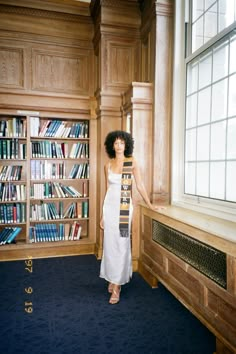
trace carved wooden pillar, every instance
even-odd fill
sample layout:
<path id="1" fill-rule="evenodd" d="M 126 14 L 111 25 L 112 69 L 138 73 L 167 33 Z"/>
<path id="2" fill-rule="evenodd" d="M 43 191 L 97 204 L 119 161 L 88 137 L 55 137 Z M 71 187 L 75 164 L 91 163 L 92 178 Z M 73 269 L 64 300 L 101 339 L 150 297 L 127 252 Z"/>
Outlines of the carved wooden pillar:
<path id="1" fill-rule="evenodd" d="M 123 129 L 130 131 L 134 139 L 134 156 L 140 167 L 143 182 L 149 197 L 151 196 L 152 176 L 152 114 L 153 116 L 152 106 L 153 96 L 151 83 L 136 82 L 132 82 L 129 88 L 122 96 Z M 140 221 L 139 210 L 137 207 L 138 202 L 142 200 L 142 198 L 135 187 L 133 187 L 132 194 L 132 198 L 135 205 L 132 226 L 132 254 L 134 269 L 137 269 L 138 265 L 137 261 L 139 257 L 140 244 L 139 235 Z M 130 129 L 126 128 L 130 127 Z"/>
<path id="2" fill-rule="evenodd" d="M 172 96 L 172 75 L 173 53 L 173 1 L 167 0 L 156 0 L 156 33 L 155 68 L 154 91 L 154 143 L 153 166 L 153 194 L 152 198 L 154 202 L 159 201 L 166 203 L 170 203 L 170 193 L 171 191 L 170 182 L 171 146 L 171 118 Z"/>
<path id="3" fill-rule="evenodd" d="M 169 203 L 170 199 L 170 163 L 171 159 L 170 152 L 170 141 L 172 94 L 172 72 L 173 42 L 173 20 L 174 2 L 171 0 L 139 0 L 142 16 L 141 32 L 142 50 L 141 75 L 141 80 L 147 82 L 153 83 L 153 129 L 152 133 L 153 139 L 153 166 L 152 199 L 153 202 Z"/>
<path id="4" fill-rule="evenodd" d="M 140 51 L 140 34 L 139 30 L 141 21 L 139 5 L 137 0 L 92 0 L 90 8 L 94 24 L 95 33 L 94 38 L 94 45 L 97 65 L 96 69 L 97 73 L 97 87 L 96 91 L 97 107 L 98 126 L 97 185 L 98 199 L 97 208 L 97 220 L 100 220 L 101 212 L 105 189 L 104 178 L 104 165 L 107 159 L 104 148 L 104 141 L 107 133 L 113 130 L 121 129 L 122 125 L 121 112 L 121 94 L 127 89 L 130 82 L 137 80 L 139 75 Z M 97 225 L 97 234 L 96 253 L 98 257 L 101 257 L 102 247 L 102 234 Z"/>

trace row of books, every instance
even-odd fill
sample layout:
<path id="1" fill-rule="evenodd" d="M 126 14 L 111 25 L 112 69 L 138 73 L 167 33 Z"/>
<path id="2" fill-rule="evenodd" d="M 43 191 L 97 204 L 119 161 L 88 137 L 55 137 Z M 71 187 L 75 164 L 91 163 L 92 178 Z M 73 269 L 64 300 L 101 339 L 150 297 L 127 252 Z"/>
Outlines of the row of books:
<path id="1" fill-rule="evenodd" d="M 31 157 L 34 158 L 89 158 L 89 147 L 88 143 L 83 143 L 79 142 L 72 145 L 70 152 L 69 151 L 69 147 L 68 143 L 62 143 L 47 141 L 35 141 L 31 142 Z"/>
<path id="2" fill-rule="evenodd" d="M 0 183 L 0 197 L 1 201 L 25 201 L 26 199 L 26 186 L 22 184 L 3 183 Z"/>
<path id="3" fill-rule="evenodd" d="M 0 181 L 20 181 L 22 176 L 22 172 L 23 166 L 19 165 L 12 165 L 14 166 L 7 165 L 3 165 L 1 166 L 0 167 Z"/>
<path id="4" fill-rule="evenodd" d="M 31 160 L 31 178 L 32 180 L 55 179 L 88 179 L 89 177 L 89 164 L 87 163 L 78 164 L 74 164 L 71 169 L 67 175 L 66 170 L 65 163 L 63 162 L 51 162 L 46 160 L 44 161 L 35 160 Z"/>
<path id="5" fill-rule="evenodd" d="M 22 137 L 22 138 L 26 137 L 26 121 L 24 118 L 20 117 L 14 117 L 12 118 L 6 118 L 1 120 L 0 125 L 0 137 Z"/>
<path id="6" fill-rule="evenodd" d="M 24 143 L 19 143 L 18 139 L 8 139 L 4 140 L 0 140 L 0 159 L 26 159 L 26 144 Z"/>
<path id="7" fill-rule="evenodd" d="M 51 242 L 60 241 L 75 240 L 79 240 L 81 235 L 82 228 L 81 224 L 77 221 L 76 220 L 73 224 L 69 224 L 69 223 L 64 224 L 60 223 L 59 225 L 53 224 L 36 224 L 35 226 L 31 226 L 29 232 L 29 238 L 31 243 L 42 242 Z"/>
<path id="8" fill-rule="evenodd" d="M 44 137 L 69 138 L 89 138 L 89 126 L 87 121 L 73 123 L 56 119 L 41 120 L 39 117 L 30 117 L 30 124 L 31 136 L 33 137 L 37 136 Z"/>
<path id="9" fill-rule="evenodd" d="M 71 179 L 89 179 L 90 174 L 90 170 L 89 165 L 88 163 L 84 163 L 82 164 L 74 164 L 70 172 L 69 173 L 68 178 Z"/>
<path id="10" fill-rule="evenodd" d="M 84 218 L 88 218 L 88 201 L 74 202 L 70 204 L 64 208 L 64 204 L 62 200 L 57 203 L 53 202 L 46 203 L 42 202 L 39 204 L 30 204 L 30 221 L 52 220 L 65 219 Z"/>
<path id="11" fill-rule="evenodd" d="M 21 229 L 20 227 L 5 227 L 4 229 L 0 231 L 0 245 L 13 243 L 17 235 L 20 233 Z"/>
<path id="12" fill-rule="evenodd" d="M 42 183 L 34 184 L 31 186 L 30 193 L 30 197 L 34 199 L 39 199 L 58 198 L 79 198 L 83 196 L 85 196 L 81 193 L 72 186 L 68 186 L 61 183 L 55 182 L 45 182 L 47 183 Z"/>
<path id="13" fill-rule="evenodd" d="M 45 121 L 40 130 L 39 135 L 39 136 L 44 137 L 50 137 L 71 138 L 88 138 L 89 133 L 88 128 L 88 122 L 85 122 L 73 123 L 70 126 L 68 122 L 57 120 L 47 120 L 49 121 Z"/>
<path id="14" fill-rule="evenodd" d="M 74 143 L 72 146 L 71 151 L 69 155 L 70 158 L 89 158 L 89 144 L 87 143 Z"/>
<path id="15" fill-rule="evenodd" d="M 44 161 L 35 160 L 31 160 L 31 178 L 32 180 L 53 179 L 65 179 L 66 177 L 65 163 L 63 162 L 51 162 L 46 160 Z"/>
<path id="16" fill-rule="evenodd" d="M 25 223 L 26 221 L 26 204 L 24 203 L 10 203 L 8 204 L 0 204 L 0 223 L 4 224 L 21 223 Z"/>

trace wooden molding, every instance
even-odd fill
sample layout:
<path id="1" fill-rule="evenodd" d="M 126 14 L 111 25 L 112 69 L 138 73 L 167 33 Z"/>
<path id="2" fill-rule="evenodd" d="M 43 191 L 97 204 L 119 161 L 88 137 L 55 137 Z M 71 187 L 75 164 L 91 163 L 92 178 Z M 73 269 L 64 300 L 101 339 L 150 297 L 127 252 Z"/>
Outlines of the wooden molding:
<path id="1" fill-rule="evenodd" d="M 0 108 L 8 110 L 34 110 L 42 112 L 49 112 L 51 111 L 56 112 L 67 113 L 65 112 L 79 114 L 87 116 L 90 115 L 91 109 L 91 104 L 89 96 L 71 96 L 50 94 L 35 94 L 31 92 L 18 93 L 2 91 L 0 89 Z"/>
<path id="2" fill-rule="evenodd" d="M 0 0 L 0 5 L 8 7 L 10 11 L 26 11 L 32 9 L 36 12 L 38 9 L 37 16 L 44 15 L 45 10 L 46 11 L 54 12 L 54 16 L 60 16 L 60 13 L 67 14 L 71 14 L 72 16 L 66 18 L 73 20 L 76 15 L 86 16 L 90 16 L 89 5 L 90 4 L 78 1 L 66 0 L 43 0 L 45 1 L 37 0 L 20 0 L 20 2 L 17 0 Z M 41 9 L 43 12 L 40 12 Z M 33 14 L 37 12 L 32 13 Z"/>
<path id="3" fill-rule="evenodd" d="M 171 16 L 171 18 L 174 14 L 174 2 L 171 0 L 157 0 L 156 3 L 156 15 L 159 16 Z"/>

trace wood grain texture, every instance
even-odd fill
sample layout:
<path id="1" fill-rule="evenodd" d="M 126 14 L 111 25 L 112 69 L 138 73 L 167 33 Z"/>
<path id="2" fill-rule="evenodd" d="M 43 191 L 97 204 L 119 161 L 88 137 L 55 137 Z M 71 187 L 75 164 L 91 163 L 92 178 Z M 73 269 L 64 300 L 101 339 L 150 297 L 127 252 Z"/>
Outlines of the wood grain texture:
<path id="1" fill-rule="evenodd" d="M 218 343 L 219 353 L 235 353 L 236 347 L 236 297 L 235 290 L 236 268 L 236 250 L 235 243 L 217 237 L 209 232 L 191 226 L 191 221 L 187 213 L 185 220 L 181 221 L 173 217 L 174 213 L 164 211 L 159 213 L 151 211 L 142 205 L 141 210 L 141 218 L 142 224 L 140 229 L 142 232 L 141 238 L 140 267 L 141 272 L 145 268 L 145 278 L 148 278 L 146 273 L 149 272 L 151 277 L 154 276 L 160 281 L 195 315 L 215 334 Z M 157 243 L 152 240 L 152 220 L 156 220 L 181 232 L 197 239 L 202 242 L 210 245 L 227 254 L 227 285 L 226 290 L 178 257 Z M 199 217 L 196 212 L 196 217 Z"/>

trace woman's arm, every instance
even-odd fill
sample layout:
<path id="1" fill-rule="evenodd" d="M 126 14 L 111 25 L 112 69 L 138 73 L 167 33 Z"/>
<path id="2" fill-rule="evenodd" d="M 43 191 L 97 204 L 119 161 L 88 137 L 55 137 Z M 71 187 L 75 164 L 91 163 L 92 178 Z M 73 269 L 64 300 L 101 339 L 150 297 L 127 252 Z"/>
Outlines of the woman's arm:
<path id="1" fill-rule="evenodd" d="M 106 196 L 106 192 L 108 188 L 108 169 L 109 163 L 107 163 L 104 167 L 105 183 L 105 194 Z M 100 228 L 103 229 L 104 229 L 103 218 L 103 210 L 102 212 L 100 222 Z"/>
<path id="2" fill-rule="evenodd" d="M 133 174 L 135 179 L 136 187 L 138 191 L 149 208 L 154 209 L 154 207 L 151 203 L 146 190 L 143 184 L 143 182 L 141 176 L 140 169 L 136 160 L 134 158 L 133 160 Z"/>

